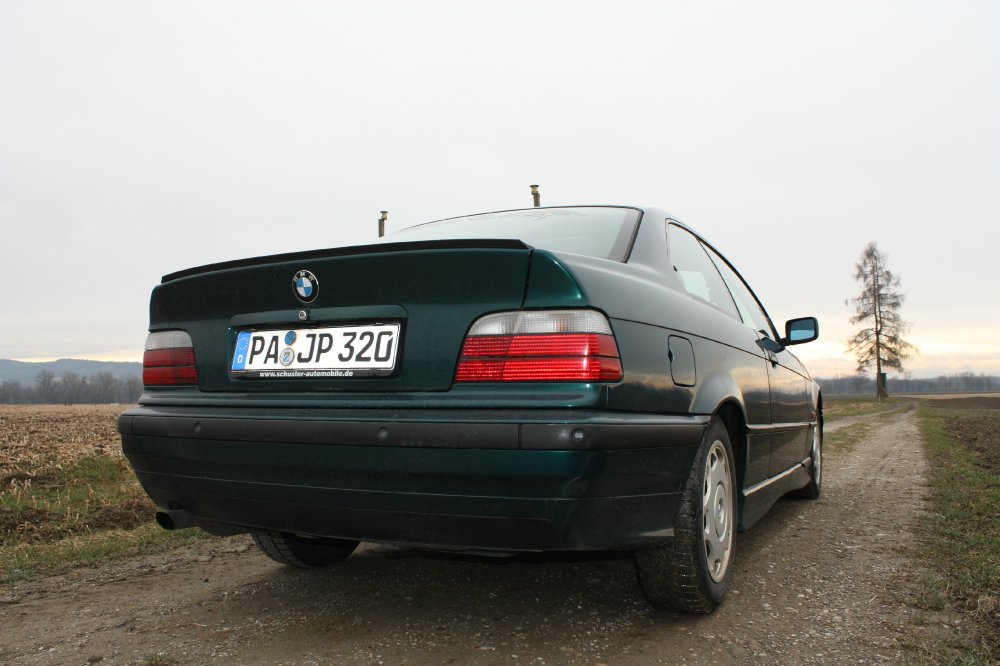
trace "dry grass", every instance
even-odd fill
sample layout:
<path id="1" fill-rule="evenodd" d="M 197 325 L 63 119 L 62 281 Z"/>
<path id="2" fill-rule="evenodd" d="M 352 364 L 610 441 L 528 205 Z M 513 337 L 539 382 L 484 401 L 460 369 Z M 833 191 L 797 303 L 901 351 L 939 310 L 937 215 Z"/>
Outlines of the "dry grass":
<path id="1" fill-rule="evenodd" d="M 71 568 L 163 549 L 199 537 L 194 530 L 171 533 L 156 529 L 153 519 L 155 508 L 136 480 L 121 451 L 116 418 L 126 407 L 109 405 L 83 406 L 0 406 L 0 581 L 55 573 Z"/>
<path id="2" fill-rule="evenodd" d="M 942 401 L 924 406 L 920 413 L 929 461 L 928 477 L 930 510 L 921 523 L 921 539 L 917 551 L 926 564 L 921 599 L 929 610 L 951 609 L 968 616 L 976 630 L 951 643 L 931 644 L 927 649 L 938 663 L 1000 664 L 1000 459 L 996 454 L 1000 432 L 1000 410 L 963 409 L 961 404 Z"/>
<path id="3" fill-rule="evenodd" d="M 97 456 L 121 457 L 120 440 L 117 431 L 117 416 L 126 409 L 120 405 L 0 405 L 0 488 L 5 488 L 13 481 L 28 481 L 65 469 L 81 458 Z"/>
<path id="4" fill-rule="evenodd" d="M 867 398 L 836 396 L 824 396 L 823 414 L 826 421 L 835 421 L 842 418 L 860 416 L 891 410 L 898 407 L 900 403 L 891 398 L 884 398 L 880 401 L 874 397 Z"/>

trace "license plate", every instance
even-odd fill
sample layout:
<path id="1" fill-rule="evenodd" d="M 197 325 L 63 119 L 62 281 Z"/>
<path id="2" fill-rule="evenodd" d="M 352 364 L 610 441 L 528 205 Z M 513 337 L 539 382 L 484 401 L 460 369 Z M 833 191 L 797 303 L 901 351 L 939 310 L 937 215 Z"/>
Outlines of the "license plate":
<path id="1" fill-rule="evenodd" d="M 337 377 L 343 378 L 388 375 L 393 371 L 397 354 L 400 324 L 365 325 L 318 328 L 240 331 L 238 335 L 230 372 L 241 377 L 272 378 Z"/>

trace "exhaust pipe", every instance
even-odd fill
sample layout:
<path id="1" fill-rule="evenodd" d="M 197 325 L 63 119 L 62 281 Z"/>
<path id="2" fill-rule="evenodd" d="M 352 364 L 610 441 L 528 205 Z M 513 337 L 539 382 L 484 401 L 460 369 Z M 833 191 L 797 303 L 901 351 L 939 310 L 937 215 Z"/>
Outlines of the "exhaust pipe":
<path id="1" fill-rule="evenodd" d="M 188 511 L 181 509 L 158 510 L 155 515 L 156 522 L 164 529 L 169 530 L 182 529 L 196 526 L 193 516 Z"/>

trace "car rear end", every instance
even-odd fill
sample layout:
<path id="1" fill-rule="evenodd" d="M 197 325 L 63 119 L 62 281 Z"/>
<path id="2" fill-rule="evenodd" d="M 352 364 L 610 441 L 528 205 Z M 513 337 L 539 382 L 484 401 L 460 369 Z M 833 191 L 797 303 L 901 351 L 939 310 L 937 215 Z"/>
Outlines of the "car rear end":
<path id="1" fill-rule="evenodd" d="M 601 303 L 592 303 L 565 256 L 485 231 L 482 238 L 435 238 L 448 230 L 419 229 L 401 242 L 237 261 L 170 275 L 152 293 L 141 405 L 119 417 L 124 452 L 153 501 L 177 520 L 164 519 L 165 526 L 194 524 L 216 532 L 251 531 L 415 544 L 443 548 L 529 550 L 632 548 L 670 538 L 670 522 L 704 425 L 703 419 L 607 409 L 608 387 L 629 381 L 614 328 L 633 324 L 611 318 Z M 610 211 L 615 228 L 604 232 L 600 260 L 623 262 L 640 216 L 633 208 Z M 590 217 L 557 212 L 556 224 L 598 224 Z M 570 241 L 583 248 L 585 234 Z"/>

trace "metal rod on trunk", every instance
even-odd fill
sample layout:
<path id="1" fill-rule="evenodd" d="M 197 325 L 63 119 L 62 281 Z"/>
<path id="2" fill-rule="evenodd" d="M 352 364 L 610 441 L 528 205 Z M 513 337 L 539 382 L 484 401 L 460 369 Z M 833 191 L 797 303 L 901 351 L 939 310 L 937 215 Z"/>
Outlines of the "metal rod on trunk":
<path id="1" fill-rule="evenodd" d="M 540 200 L 539 185 L 535 184 L 530 186 L 533 199 L 533 203 L 534 207 L 540 207 Z"/>
<path id="2" fill-rule="evenodd" d="M 388 211 L 382 210 L 384 211 L 380 211 L 381 215 L 378 221 L 378 237 L 380 238 L 385 235 L 385 225 L 387 218 Z"/>

